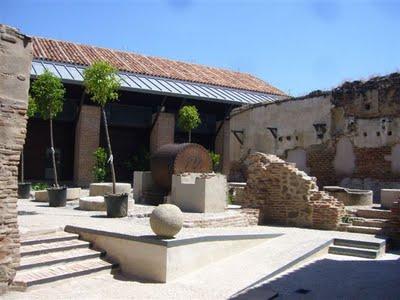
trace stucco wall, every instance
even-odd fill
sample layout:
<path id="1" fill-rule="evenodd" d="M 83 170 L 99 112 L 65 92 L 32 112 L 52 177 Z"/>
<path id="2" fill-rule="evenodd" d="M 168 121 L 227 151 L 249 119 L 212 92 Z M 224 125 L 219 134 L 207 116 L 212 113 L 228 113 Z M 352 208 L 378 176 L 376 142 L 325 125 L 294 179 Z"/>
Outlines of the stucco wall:
<path id="1" fill-rule="evenodd" d="M 22 149 L 25 141 L 26 129 L 26 114 L 29 84 L 29 78 L 32 56 L 30 38 L 19 33 L 16 29 L 0 24 L 0 294 L 5 292 L 15 276 L 16 269 L 19 264 L 20 255 L 19 250 L 20 241 L 17 220 L 17 192 L 18 170 L 20 155 Z"/>
<path id="2" fill-rule="evenodd" d="M 229 140 L 229 161 L 236 171 L 238 161 L 242 161 L 249 153 L 257 151 L 274 154 L 289 161 L 297 163 L 298 167 L 313 176 L 317 176 L 319 186 L 341 184 L 348 187 L 374 189 L 375 196 L 379 196 L 379 189 L 385 187 L 390 188 L 397 187 L 400 176 L 400 166 L 398 162 L 400 157 L 400 74 L 395 73 L 384 77 L 378 77 L 364 82 L 358 81 L 347 83 L 329 92 L 314 92 L 307 96 L 284 100 L 279 102 L 238 108 L 232 112 L 229 124 L 231 130 L 242 132 L 243 146 L 231 132 Z M 236 178 L 235 171 L 231 171 L 229 175 Z"/>

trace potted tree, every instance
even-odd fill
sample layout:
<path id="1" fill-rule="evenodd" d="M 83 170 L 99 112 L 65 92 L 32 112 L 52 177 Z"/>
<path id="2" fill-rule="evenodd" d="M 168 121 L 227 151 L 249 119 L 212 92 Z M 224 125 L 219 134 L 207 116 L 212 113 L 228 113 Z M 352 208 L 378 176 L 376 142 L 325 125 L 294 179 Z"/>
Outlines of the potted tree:
<path id="1" fill-rule="evenodd" d="M 116 194 L 116 180 L 111 143 L 108 128 L 107 118 L 105 110 L 105 105 L 110 102 L 118 100 L 118 91 L 120 87 L 120 83 L 117 74 L 117 70 L 107 62 L 103 61 L 98 61 L 94 63 L 84 71 L 84 84 L 86 92 L 91 98 L 92 101 L 100 105 L 101 109 L 104 128 L 107 144 L 112 182 L 112 193 L 104 196 L 107 209 L 107 217 L 123 217 L 127 215 L 128 207 L 128 194 L 124 193 Z"/>
<path id="2" fill-rule="evenodd" d="M 31 183 L 29 182 L 25 182 L 24 173 L 25 169 L 24 168 L 24 148 L 21 153 L 20 160 L 20 181 L 18 184 L 18 198 L 25 199 L 31 198 L 30 197 L 31 187 Z M 27 113 L 27 115 L 29 118 L 34 116 L 36 112 L 36 105 L 33 99 L 29 98 Z"/>
<path id="3" fill-rule="evenodd" d="M 188 105 L 183 107 L 179 110 L 178 117 L 178 124 L 179 128 L 186 132 L 188 132 L 188 142 L 191 143 L 191 131 L 196 128 L 201 124 L 201 120 L 198 111 L 196 107 L 191 105 Z"/>
<path id="4" fill-rule="evenodd" d="M 47 189 L 49 202 L 49 206 L 54 207 L 66 206 L 66 201 L 67 187 L 59 185 L 55 156 L 53 132 L 53 119 L 62 111 L 65 93 L 65 89 L 60 79 L 47 70 L 43 74 L 39 75 L 33 83 L 31 87 L 31 95 L 33 100 L 36 105 L 36 109 L 42 119 L 49 120 L 50 138 L 50 147 L 53 169 L 54 185 Z"/>

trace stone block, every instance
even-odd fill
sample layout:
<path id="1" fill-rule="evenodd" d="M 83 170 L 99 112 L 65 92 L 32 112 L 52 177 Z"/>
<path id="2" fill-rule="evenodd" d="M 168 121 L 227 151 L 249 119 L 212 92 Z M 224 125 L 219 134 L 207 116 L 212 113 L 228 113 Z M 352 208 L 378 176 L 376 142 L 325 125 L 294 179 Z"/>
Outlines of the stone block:
<path id="1" fill-rule="evenodd" d="M 381 189 L 381 194 L 380 192 L 381 198 L 381 204 L 382 208 L 387 209 L 391 209 L 393 205 L 393 203 L 400 200 L 400 189 Z"/>
<path id="2" fill-rule="evenodd" d="M 142 203 L 143 192 L 147 190 L 157 189 L 156 188 L 152 176 L 151 171 L 135 171 L 134 173 L 133 188 L 133 197 L 137 203 Z"/>
<path id="3" fill-rule="evenodd" d="M 208 213 L 221 212 L 225 210 L 227 203 L 227 194 L 228 192 L 226 176 L 221 174 L 209 173 L 185 173 L 178 175 L 173 175 L 172 180 L 172 185 L 170 203 L 178 206 L 182 211 L 202 213 Z"/>
<path id="4" fill-rule="evenodd" d="M 104 196 L 104 195 L 112 193 L 112 183 L 108 182 L 103 182 L 105 183 L 91 183 L 89 187 L 89 196 Z M 130 194 L 131 192 L 131 184 L 127 183 L 116 183 L 116 193 L 126 193 Z"/>

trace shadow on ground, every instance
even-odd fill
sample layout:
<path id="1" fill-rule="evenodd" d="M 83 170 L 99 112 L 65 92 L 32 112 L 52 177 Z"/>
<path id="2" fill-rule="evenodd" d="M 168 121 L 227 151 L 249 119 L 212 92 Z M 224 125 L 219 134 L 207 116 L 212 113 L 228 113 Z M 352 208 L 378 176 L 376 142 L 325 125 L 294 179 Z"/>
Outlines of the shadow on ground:
<path id="1" fill-rule="evenodd" d="M 399 299 L 400 291 L 400 259 L 386 260 L 344 260 L 322 259 L 286 274 L 266 283 L 262 283 L 269 278 L 264 278 L 256 282 L 245 289 L 232 296 L 230 299 L 240 300 L 265 299 Z"/>

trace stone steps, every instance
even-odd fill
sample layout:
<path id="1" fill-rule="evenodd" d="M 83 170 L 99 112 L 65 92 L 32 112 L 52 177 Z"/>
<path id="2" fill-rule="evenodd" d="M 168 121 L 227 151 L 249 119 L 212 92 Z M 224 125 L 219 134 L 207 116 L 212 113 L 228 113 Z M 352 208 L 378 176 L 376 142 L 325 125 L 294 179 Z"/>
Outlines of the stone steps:
<path id="1" fill-rule="evenodd" d="M 388 220 L 386 219 L 373 219 L 361 218 L 357 218 L 352 221 L 352 224 L 355 226 L 372 227 L 381 228 L 385 228 L 387 225 Z"/>
<path id="2" fill-rule="evenodd" d="M 350 232 L 356 233 L 371 234 L 377 234 L 381 233 L 382 229 L 382 228 L 377 227 L 373 227 L 359 226 L 351 225 L 347 227 L 347 231 Z"/>
<path id="3" fill-rule="evenodd" d="M 90 243 L 79 240 L 77 234 L 59 232 L 27 238 L 21 240 L 21 262 L 12 286 L 18 290 L 24 290 L 28 287 L 34 285 L 52 282 L 67 278 L 79 276 L 106 270 L 110 271 L 118 266 L 114 265 L 102 259 L 106 253 L 90 249 Z"/>
<path id="4" fill-rule="evenodd" d="M 356 240 L 344 239 L 334 239 L 333 244 L 329 248 L 328 252 L 332 254 L 351 256 L 366 258 L 375 259 L 385 253 L 386 241 L 378 242 L 373 242 Z"/>
<path id="5" fill-rule="evenodd" d="M 74 261 L 78 261 L 93 258 L 99 258 L 104 256 L 104 252 L 101 252 L 89 249 L 84 248 L 80 249 L 75 249 L 64 251 L 59 251 L 52 253 L 48 253 L 37 255 L 33 255 L 21 257 L 20 265 L 17 270 L 23 270 L 32 268 L 36 267 L 40 267 L 58 264 L 58 263 L 62 263 Z"/>
<path id="6" fill-rule="evenodd" d="M 328 252 L 331 254 L 360 257 L 365 258 L 376 259 L 378 256 L 378 252 L 374 250 L 369 250 L 357 248 L 341 246 L 330 246 Z"/>
<path id="7" fill-rule="evenodd" d="M 357 209 L 355 213 L 356 216 L 359 217 L 371 219 L 390 219 L 391 215 L 391 213 L 389 210 L 375 209 L 370 209 L 366 208 L 368 209 Z"/>
<path id="8" fill-rule="evenodd" d="M 102 260 L 98 258 L 94 258 L 82 261 L 60 264 L 45 268 L 40 268 L 35 271 L 35 268 L 24 271 L 18 272 L 14 280 L 14 285 L 23 289 L 34 285 L 46 283 L 68 278 L 73 277 L 85 275 L 105 270 L 111 270 L 116 267 L 108 262 Z"/>

